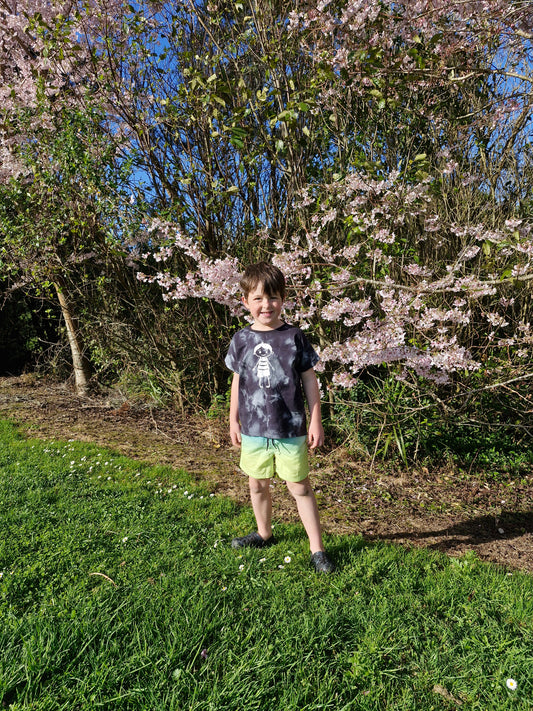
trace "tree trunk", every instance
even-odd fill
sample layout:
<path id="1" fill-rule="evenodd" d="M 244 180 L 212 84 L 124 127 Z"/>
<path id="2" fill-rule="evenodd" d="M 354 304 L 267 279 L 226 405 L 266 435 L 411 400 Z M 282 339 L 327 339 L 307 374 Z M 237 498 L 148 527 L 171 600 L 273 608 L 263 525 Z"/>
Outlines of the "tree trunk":
<path id="1" fill-rule="evenodd" d="M 66 326 L 68 339 L 72 357 L 76 394 L 80 396 L 86 396 L 88 393 L 90 374 L 90 366 L 88 361 L 84 355 L 79 334 L 77 320 L 73 314 L 71 307 L 60 285 L 56 283 L 54 285 Z"/>

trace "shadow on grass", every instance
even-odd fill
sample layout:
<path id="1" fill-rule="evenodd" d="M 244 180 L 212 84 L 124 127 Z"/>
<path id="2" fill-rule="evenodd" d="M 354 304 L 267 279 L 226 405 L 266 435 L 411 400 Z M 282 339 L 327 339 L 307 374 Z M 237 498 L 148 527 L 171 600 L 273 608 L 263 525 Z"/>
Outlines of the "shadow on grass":
<path id="1" fill-rule="evenodd" d="M 485 515 L 471 518 L 446 526 L 442 526 L 419 531 L 415 530 L 397 531 L 389 533 L 383 531 L 371 534 L 363 532 L 338 540 L 333 535 L 326 543 L 326 548 L 339 570 L 348 564 L 363 549 L 384 543 L 405 545 L 411 543 L 418 547 L 452 556 L 461 555 L 470 550 L 479 551 L 482 560 L 533 573 L 530 563 L 529 549 L 533 549 L 533 539 L 529 544 L 526 538 L 517 549 L 512 543 L 514 539 L 533 534 L 533 509 L 521 512 L 502 512 L 499 516 Z M 505 562 L 502 558 L 503 554 L 500 549 L 496 557 L 492 556 L 492 542 L 502 543 L 506 552 Z M 483 546 L 488 544 L 488 549 L 483 552 Z"/>
<path id="2" fill-rule="evenodd" d="M 440 541 L 427 547 L 445 551 L 456 548 L 458 544 L 465 545 L 478 545 L 492 541 L 519 537 L 529 533 L 533 533 L 533 510 L 521 512 L 502 512 L 499 516 L 485 515 L 468 519 L 440 528 L 418 531 L 395 532 L 388 535 L 367 536 L 370 540 L 377 539 L 385 539 L 390 541 L 410 539 L 422 540 L 438 537 Z"/>

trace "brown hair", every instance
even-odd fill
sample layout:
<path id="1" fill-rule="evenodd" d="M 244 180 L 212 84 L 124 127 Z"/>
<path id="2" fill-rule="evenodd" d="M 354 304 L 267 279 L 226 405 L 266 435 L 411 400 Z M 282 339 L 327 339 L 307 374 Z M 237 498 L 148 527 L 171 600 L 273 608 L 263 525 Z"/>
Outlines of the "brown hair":
<path id="1" fill-rule="evenodd" d="M 240 287 L 245 298 L 247 298 L 248 294 L 259 285 L 262 285 L 265 293 L 269 296 L 279 294 L 284 301 L 285 297 L 285 279 L 281 270 L 270 263 L 262 261 L 247 266 L 240 280 Z"/>

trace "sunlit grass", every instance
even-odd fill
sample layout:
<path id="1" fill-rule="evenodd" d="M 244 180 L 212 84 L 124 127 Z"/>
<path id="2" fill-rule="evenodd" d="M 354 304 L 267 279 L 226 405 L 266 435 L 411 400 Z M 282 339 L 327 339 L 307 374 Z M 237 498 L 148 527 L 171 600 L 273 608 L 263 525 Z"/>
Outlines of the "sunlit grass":
<path id="1" fill-rule="evenodd" d="M 0 700 L 5 708 L 14 710 L 97 709 L 188 710 L 417 709 L 531 710 L 533 695 L 533 578 L 480 563 L 472 554 L 459 559 L 382 544 L 367 544 L 359 536 L 327 538 L 339 569 L 333 576 L 317 576 L 309 569 L 307 546 L 301 527 L 276 523 L 277 545 L 264 551 L 235 551 L 228 545 L 232 537 L 253 527 L 253 514 L 205 487 L 194 485 L 185 472 L 146 466 L 93 446 L 75 442 L 49 443 L 26 440 L 5 422 L 0 427 Z"/>

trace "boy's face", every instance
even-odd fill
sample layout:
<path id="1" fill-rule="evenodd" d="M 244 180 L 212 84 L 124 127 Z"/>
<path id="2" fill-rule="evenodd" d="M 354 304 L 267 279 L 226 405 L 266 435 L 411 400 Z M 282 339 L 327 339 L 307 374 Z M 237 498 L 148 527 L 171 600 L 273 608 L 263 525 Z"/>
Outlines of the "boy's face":
<path id="1" fill-rule="evenodd" d="M 279 293 L 268 295 L 264 293 L 264 288 L 262 284 L 259 284 L 242 299 L 245 306 L 249 311 L 254 321 L 254 326 L 260 330 L 269 330 L 279 328 L 283 323 L 280 317 L 283 305 L 283 301 Z"/>

